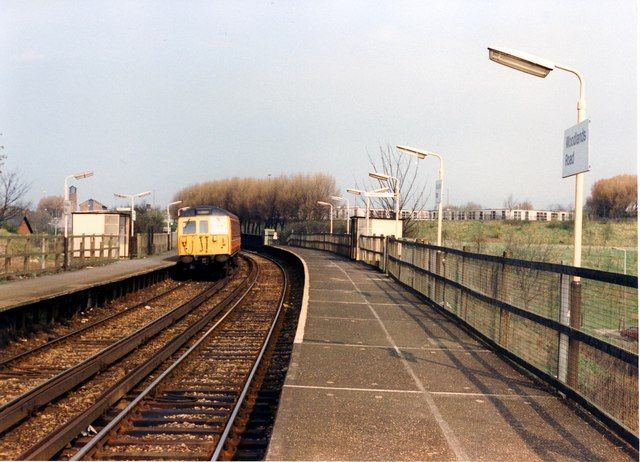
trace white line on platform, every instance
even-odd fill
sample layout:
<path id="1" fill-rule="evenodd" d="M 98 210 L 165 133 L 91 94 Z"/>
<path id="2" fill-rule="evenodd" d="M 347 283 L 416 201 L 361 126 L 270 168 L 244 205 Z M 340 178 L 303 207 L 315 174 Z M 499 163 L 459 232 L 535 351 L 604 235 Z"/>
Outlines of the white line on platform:
<path id="1" fill-rule="evenodd" d="M 378 321 L 380 326 L 384 332 L 387 339 L 396 351 L 405 369 L 409 374 L 418 388 L 422 393 L 424 399 L 439 427 L 450 448 L 453 452 L 458 460 L 465 461 L 470 459 L 457 437 L 440 412 L 433 398 L 428 392 L 424 385 L 413 369 L 411 365 L 404 357 L 386 327 L 384 323 L 366 297 L 349 275 L 343 268 L 334 263 L 334 264 L 352 283 L 355 289 L 362 298 L 368 304 L 369 308 Z"/>
<path id="2" fill-rule="evenodd" d="M 478 392 L 455 392 L 433 391 L 426 391 L 429 395 L 442 396 L 475 397 L 517 399 L 550 398 L 557 399 L 553 394 L 536 395 L 501 394 L 484 393 Z M 311 389 L 338 391 L 375 392 L 397 393 L 404 394 L 423 394 L 422 390 L 409 390 L 389 389 L 369 388 L 347 387 L 316 386 L 310 385 L 305 385 L 285 384 L 283 388 Z"/>
<path id="3" fill-rule="evenodd" d="M 399 348 L 402 350 L 436 351 L 445 351 L 467 353 L 465 352 L 490 353 L 493 352 L 489 349 L 453 348 L 423 347 L 416 347 L 400 346 Z M 327 342 L 305 341 L 304 345 L 316 345 L 354 347 L 384 349 L 392 348 L 392 345 L 379 345 L 357 344 L 331 342 Z"/>

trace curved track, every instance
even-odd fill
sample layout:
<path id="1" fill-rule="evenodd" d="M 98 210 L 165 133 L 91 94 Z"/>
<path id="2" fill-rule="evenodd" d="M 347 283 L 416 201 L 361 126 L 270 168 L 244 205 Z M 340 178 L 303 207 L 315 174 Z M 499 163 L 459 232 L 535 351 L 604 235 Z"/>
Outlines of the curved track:
<path id="1" fill-rule="evenodd" d="M 208 323 L 200 332 L 198 339 L 161 366 L 159 375 L 106 414 L 97 435 L 89 440 L 85 438 L 77 441 L 78 450 L 67 450 L 61 455 L 75 460 L 96 459 L 137 459 L 216 459 L 223 454 L 226 439 L 233 431 L 234 422 L 242 414 L 241 407 L 280 317 L 287 284 L 287 274 L 278 264 L 262 257 L 251 257 L 256 260 L 259 270 L 250 286 L 241 296 L 237 297 L 221 317 Z"/>

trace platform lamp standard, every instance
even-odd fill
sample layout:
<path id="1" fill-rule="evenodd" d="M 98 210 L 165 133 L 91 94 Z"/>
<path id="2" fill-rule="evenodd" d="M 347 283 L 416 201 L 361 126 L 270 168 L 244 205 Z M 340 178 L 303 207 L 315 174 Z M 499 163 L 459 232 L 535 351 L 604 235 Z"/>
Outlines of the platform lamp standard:
<path id="1" fill-rule="evenodd" d="M 507 48 L 488 47 L 490 60 L 511 68 L 539 77 L 544 78 L 554 69 L 563 70 L 575 75 L 578 79 L 579 85 L 579 98 L 577 104 L 577 122 L 582 123 L 586 118 L 585 80 L 582 74 L 575 69 L 523 52 Z M 577 173 L 575 177 L 574 222 L 574 242 L 573 267 L 581 267 L 583 198 L 583 173 Z M 579 329 L 581 322 L 581 278 L 574 275 L 571 284 L 570 297 L 568 313 L 563 314 L 564 322 L 568 321 L 571 327 Z M 579 341 L 572 339 L 568 339 L 568 370 L 564 364 L 560 362 L 558 375 L 562 381 L 566 376 L 569 386 L 577 386 L 579 351 Z M 563 359 L 561 354 L 559 360 Z"/>
<path id="2" fill-rule="evenodd" d="M 180 204 L 182 203 L 181 199 L 180 201 L 175 201 L 168 204 L 166 208 L 167 216 L 167 231 L 169 248 L 171 248 L 171 222 L 170 211 L 170 207 L 174 205 Z"/>
<path id="3" fill-rule="evenodd" d="M 114 193 L 114 196 L 121 198 L 130 199 L 131 223 L 131 231 L 130 235 L 132 239 L 134 236 L 134 225 L 136 217 L 134 206 L 134 199 L 146 196 L 151 194 L 151 191 L 147 191 L 136 194 L 132 194 L 130 195 L 118 193 Z"/>
<path id="4" fill-rule="evenodd" d="M 68 224 L 69 216 L 71 212 L 71 206 L 69 198 L 69 191 L 68 180 L 73 179 L 79 180 L 87 178 L 92 176 L 95 174 L 91 171 L 87 171 L 75 174 L 65 177 L 64 184 L 64 237 L 67 238 L 68 236 Z"/>
<path id="5" fill-rule="evenodd" d="M 346 233 L 350 235 L 350 226 L 349 207 L 348 200 L 340 196 L 331 196 L 331 200 L 334 201 L 341 201 L 345 203 L 346 211 Z"/>
<path id="6" fill-rule="evenodd" d="M 394 181 L 394 187 L 395 209 L 395 237 L 400 239 L 399 232 L 399 226 L 400 204 L 399 179 L 396 177 L 376 172 L 370 172 L 369 176 L 380 181 Z"/>
<path id="7" fill-rule="evenodd" d="M 333 234 L 333 225 L 332 227 L 333 221 L 333 206 L 331 203 L 322 201 L 318 201 L 317 203 L 318 205 L 329 206 L 330 208 L 330 234 Z"/>
<path id="8" fill-rule="evenodd" d="M 436 188 L 437 195 L 436 199 L 438 203 L 438 212 L 437 235 L 437 241 L 436 243 L 438 247 L 442 247 L 442 232 L 443 206 L 442 195 L 444 179 L 444 172 L 443 159 L 440 154 L 433 152 L 420 150 L 412 147 L 396 145 L 396 149 L 417 157 L 422 160 L 429 156 L 433 156 L 439 158 L 439 187 Z"/>

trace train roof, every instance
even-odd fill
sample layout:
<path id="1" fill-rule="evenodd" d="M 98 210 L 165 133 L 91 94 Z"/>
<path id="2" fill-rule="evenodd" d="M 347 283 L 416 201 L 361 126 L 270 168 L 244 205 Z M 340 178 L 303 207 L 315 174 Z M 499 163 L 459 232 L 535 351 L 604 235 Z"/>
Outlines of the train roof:
<path id="1" fill-rule="evenodd" d="M 203 216 L 227 216 L 232 217 L 237 219 L 237 216 L 231 213 L 224 209 L 215 206 L 207 205 L 197 205 L 195 206 L 183 208 L 178 211 L 178 217 Z"/>

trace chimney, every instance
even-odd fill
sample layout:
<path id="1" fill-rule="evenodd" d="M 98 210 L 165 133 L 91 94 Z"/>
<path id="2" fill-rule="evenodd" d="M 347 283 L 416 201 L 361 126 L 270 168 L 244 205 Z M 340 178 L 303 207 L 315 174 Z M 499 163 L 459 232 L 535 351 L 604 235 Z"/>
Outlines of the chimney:
<path id="1" fill-rule="evenodd" d="M 71 212 L 74 212 L 78 210 L 77 208 L 78 204 L 77 195 L 77 188 L 74 186 L 70 186 L 69 189 L 69 198 L 71 205 Z"/>

